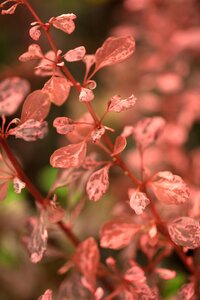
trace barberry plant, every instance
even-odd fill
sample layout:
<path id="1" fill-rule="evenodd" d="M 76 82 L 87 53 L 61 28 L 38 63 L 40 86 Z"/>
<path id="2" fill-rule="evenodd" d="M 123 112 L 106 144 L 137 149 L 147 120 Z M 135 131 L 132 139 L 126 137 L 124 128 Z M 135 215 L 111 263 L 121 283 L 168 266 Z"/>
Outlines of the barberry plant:
<path id="1" fill-rule="evenodd" d="M 107 99 L 103 113 L 98 108 L 95 92 L 97 84 L 95 80 L 96 73 L 107 67 L 130 60 L 135 51 L 135 41 L 132 35 L 108 37 L 94 54 L 87 54 L 84 46 L 73 47 L 65 53 L 58 48 L 51 34 L 52 29 L 61 30 L 66 37 L 74 33 L 77 16 L 70 12 L 51 18 L 46 22 L 42 21 L 28 0 L 8 0 L 0 4 L 2 15 L 14 14 L 18 6 L 24 5 L 34 18 L 28 31 L 33 42 L 19 58 L 20 63 L 36 60 L 35 75 L 47 78 L 45 84 L 40 89 L 30 92 L 30 84 L 26 79 L 18 77 L 5 78 L 0 84 L 0 110 L 2 122 L 0 132 L 0 200 L 4 201 L 8 192 L 8 185 L 12 182 L 15 193 L 19 194 L 25 188 L 34 198 L 38 215 L 29 219 L 29 231 L 23 241 L 33 264 L 37 264 L 46 259 L 50 245 L 48 239 L 56 229 L 62 231 L 75 248 L 73 253 L 63 250 L 64 263 L 57 273 L 67 276 L 56 290 L 50 286 L 37 300 L 92 299 L 100 300 L 121 299 L 161 299 L 162 282 L 176 277 L 178 269 L 168 262 L 176 255 L 184 269 L 186 276 L 185 282 L 176 293 L 176 299 L 200 299 L 200 273 L 199 250 L 200 246 L 199 195 L 195 186 L 188 178 L 173 173 L 171 169 L 159 168 L 153 171 L 146 163 L 148 151 L 152 146 L 162 150 L 166 144 L 166 135 L 170 135 L 170 124 L 159 114 L 140 119 L 134 124 L 121 125 L 120 133 L 116 134 L 114 126 L 105 120 L 111 114 L 114 119 L 130 110 L 136 110 L 140 101 L 133 94 L 122 96 L 115 94 Z M 45 138 L 48 133 L 48 126 L 54 127 L 57 134 L 61 135 L 62 147 L 55 145 L 55 149 L 49 158 L 49 165 L 57 170 L 57 175 L 47 194 L 43 196 L 38 188 L 34 185 L 16 157 L 8 142 L 10 136 L 30 142 Z M 82 241 L 74 232 L 73 226 L 79 219 L 88 201 L 101 202 L 103 196 L 108 202 L 111 190 L 120 194 L 120 202 L 112 202 L 113 216 L 100 226 L 98 236 L 87 235 Z M 48 124 L 47 119 L 53 105 L 61 106 L 70 100 L 71 89 L 76 91 L 73 105 L 74 111 L 81 105 L 86 112 L 78 118 L 74 118 L 74 114 L 58 116 L 53 120 L 53 124 Z M 71 193 L 78 194 L 79 198 L 68 219 L 66 209 L 59 202 L 59 190 L 66 185 Z M 67 66 L 74 62 L 85 63 L 85 72 L 81 82 L 77 81 Z M 137 166 L 133 167 L 126 155 L 132 147 L 137 150 L 137 155 Z M 41 35 L 45 35 L 49 50 L 46 54 L 40 46 Z M 16 113 L 22 103 L 21 114 L 7 123 L 8 118 Z"/>

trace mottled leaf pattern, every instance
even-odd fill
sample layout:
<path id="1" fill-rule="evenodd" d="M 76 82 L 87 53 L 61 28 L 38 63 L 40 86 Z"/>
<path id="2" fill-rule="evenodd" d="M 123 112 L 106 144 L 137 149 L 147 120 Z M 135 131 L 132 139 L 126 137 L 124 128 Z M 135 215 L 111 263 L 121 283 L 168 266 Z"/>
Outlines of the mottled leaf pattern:
<path id="1" fill-rule="evenodd" d="M 49 94 L 50 101 L 59 106 L 61 106 L 67 99 L 68 98 L 71 86 L 71 85 L 64 77 L 60 77 L 52 76 L 45 84 L 42 90 L 45 92 Z"/>
<path id="2" fill-rule="evenodd" d="M 73 259 L 75 263 L 84 277 L 88 285 L 89 286 L 90 286 L 93 290 L 95 286 L 96 274 L 100 256 L 97 244 L 95 240 L 91 237 L 87 239 L 84 242 L 80 243 L 76 250 L 76 252 Z"/>
<path id="3" fill-rule="evenodd" d="M 194 249 L 200 247 L 200 222 L 196 220 L 189 217 L 180 217 L 168 223 L 168 230 L 171 238 L 175 244 L 186 247 L 190 249 Z"/>
<path id="4" fill-rule="evenodd" d="M 104 224 L 100 232 L 100 243 L 101 247 L 106 248 L 116 249 L 120 249 L 127 246 L 132 240 L 137 232 L 140 230 L 141 226 L 136 224 L 132 224 L 123 222 L 115 221 L 111 221 L 105 224 Z"/>
<path id="5" fill-rule="evenodd" d="M 129 190 L 130 198 L 130 206 L 135 212 L 138 215 L 142 214 L 150 202 L 150 201 L 145 193 L 139 191 L 137 190 L 131 189 Z"/>
<path id="6" fill-rule="evenodd" d="M 41 212 L 39 219 L 38 219 L 34 225 L 34 227 L 29 241 L 28 248 L 29 251 L 31 256 L 30 258 L 32 263 L 38 263 L 43 257 L 47 247 L 48 232 L 47 231 L 44 219 L 44 212 Z"/>
<path id="7" fill-rule="evenodd" d="M 92 92 L 93 91 L 87 88 L 82 88 L 80 93 L 79 96 L 79 101 L 82 102 L 89 102 L 93 100 L 94 98 L 94 93 Z"/>
<path id="8" fill-rule="evenodd" d="M 30 89 L 30 85 L 29 85 L 28 81 L 25 80 L 18 77 L 11 77 L 13 78 L 8 78 L 0 82 L 0 115 L 10 115 L 14 114 L 23 100 L 25 96 L 26 96 Z"/>
<path id="9" fill-rule="evenodd" d="M 43 57 L 43 56 L 40 46 L 36 44 L 32 44 L 28 47 L 28 51 L 23 54 L 19 57 L 19 60 L 22 62 L 26 62 L 31 60 L 40 59 Z"/>
<path id="10" fill-rule="evenodd" d="M 134 133 L 135 139 L 140 148 L 143 150 L 147 147 L 152 143 L 155 142 L 158 137 L 162 131 L 165 125 L 165 120 L 161 117 L 153 117 L 151 118 L 146 118 L 142 120 L 137 123 L 134 129 Z"/>
<path id="11" fill-rule="evenodd" d="M 71 14 L 63 14 L 59 16 L 51 18 L 49 21 L 49 23 L 53 25 L 54 27 L 63 31 L 68 34 L 70 34 L 74 31 L 75 27 L 74 21 L 76 18 L 76 14 L 75 16 L 72 12 Z"/>
<path id="12" fill-rule="evenodd" d="M 48 131 L 48 125 L 46 121 L 41 122 L 33 119 L 28 119 L 28 120 L 14 128 L 9 131 L 9 135 L 15 135 L 16 138 L 19 138 L 29 142 L 31 141 L 35 141 L 38 139 L 42 139 L 47 135 Z"/>
<path id="13" fill-rule="evenodd" d="M 129 97 L 125 99 L 121 99 L 121 96 L 117 95 L 116 95 L 111 98 L 109 103 L 108 106 L 107 110 L 110 112 L 117 112 L 117 113 L 130 109 L 135 105 L 136 101 L 136 99 L 134 95 L 132 95 Z"/>
<path id="14" fill-rule="evenodd" d="M 23 188 L 25 188 L 26 184 L 21 180 L 17 177 L 14 177 L 13 181 L 13 185 L 15 193 L 20 194 Z"/>
<path id="15" fill-rule="evenodd" d="M 82 143 L 75 144 L 71 144 L 65 147 L 60 148 L 53 153 L 50 158 L 50 163 L 53 167 L 60 168 L 68 168 L 75 167 L 77 168 L 81 166 L 85 158 L 86 154 L 86 143 L 84 142 L 80 142 Z"/>
<path id="16" fill-rule="evenodd" d="M 41 90 L 37 90 L 29 94 L 24 103 L 22 109 L 21 118 L 21 122 L 23 122 L 23 123 L 29 119 L 33 119 L 38 121 L 40 122 L 44 120 L 48 114 L 50 109 L 51 102 L 50 101 L 49 95 Z"/>
<path id="17" fill-rule="evenodd" d="M 54 120 L 53 125 L 56 129 L 56 131 L 60 134 L 66 134 L 73 131 L 74 130 L 76 125 L 74 123 L 72 119 L 65 117 L 59 117 L 55 119 Z"/>
<path id="18" fill-rule="evenodd" d="M 99 200 L 106 192 L 109 186 L 109 170 L 111 165 L 106 165 L 106 166 L 97 171 L 94 172 L 90 177 L 87 183 L 86 189 L 88 196 L 90 200 L 95 201 Z"/>
<path id="19" fill-rule="evenodd" d="M 41 36 L 41 32 L 39 28 L 40 28 L 40 25 L 36 25 L 36 26 L 31 27 L 29 31 L 29 34 L 32 39 L 36 41 L 39 40 L 40 36 Z"/>
<path id="20" fill-rule="evenodd" d="M 86 52 L 85 47 L 81 46 L 70 50 L 64 55 L 64 59 L 69 62 L 72 62 L 82 60 L 85 55 Z"/>
<path id="21" fill-rule="evenodd" d="M 109 37 L 98 50 L 97 50 L 95 55 L 96 63 L 95 69 L 98 70 L 101 68 L 118 63 L 126 59 L 131 56 L 135 49 L 135 43 L 134 39 L 130 36 L 127 36 L 123 37 Z"/>
<path id="22" fill-rule="evenodd" d="M 172 174 L 171 172 L 167 171 L 162 171 L 164 172 L 159 172 L 155 175 L 155 179 L 152 183 L 151 185 L 155 194 L 159 201 L 160 201 L 167 204 L 180 204 L 184 203 L 189 200 L 189 189 L 186 184 L 180 176 Z"/>

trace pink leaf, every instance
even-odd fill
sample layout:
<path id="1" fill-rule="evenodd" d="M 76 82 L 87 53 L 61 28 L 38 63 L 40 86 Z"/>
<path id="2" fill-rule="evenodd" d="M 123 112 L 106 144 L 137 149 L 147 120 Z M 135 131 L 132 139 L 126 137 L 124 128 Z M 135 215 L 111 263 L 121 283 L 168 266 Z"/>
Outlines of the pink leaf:
<path id="1" fill-rule="evenodd" d="M 129 190 L 130 198 L 130 206 L 135 212 L 138 215 L 142 214 L 147 206 L 149 205 L 150 201 L 145 193 L 139 191 L 137 190 L 131 189 Z"/>
<path id="2" fill-rule="evenodd" d="M 96 60 L 96 64 L 95 69 L 98 70 L 103 67 L 115 64 L 120 62 L 126 59 L 131 56 L 135 49 L 135 43 L 134 39 L 130 36 L 127 36 L 123 37 L 109 37 L 103 44 L 96 52 L 95 56 Z"/>
<path id="3" fill-rule="evenodd" d="M 158 137 L 162 131 L 165 125 L 165 120 L 161 117 L 153 117 L 151 118 L 146 118 L 138 122 L 134 129 L 134 133 L 135 139 L 137 143 L 141 148 L 143 150 L 147 147 L 152 143 L 155 142 Z"/>
<path id="4" fill-rule="evenodd" d="M 14 189 L 15 193 L 20 194 L 23 188 L 25 188 L 26 184 L 17 177 L 14 177 L 13 182 Z"/>
<path id="5" fill-rule="evenodd" d="M 131 126 L 128 125 L 124 127 L 122 132 L 121 135 L 122 136 L 126 138 L 133 134 L 134 132 L 134 128 L 135 127 Z"/>
<path id="6" fill-rule="evenodd" d="M 50 101 L 59 106 L 61 106 L 67 99 L 68 98 L 71 86 L 71 85 L 65 78 L 61 77 L 52 76 L 45 84 L 42 90 L 45 92 L 49 94 L 50 100 Z"/>
<path id="7" fill-rule="evenodd" d="M 56 223 L 62 220 L 65 214 L 65 212 L 63 208 L 59 205 L 56 205 L 56 203 L 52 201 L 51 201 L 47 207 L 47 217 L 49 222 L 52 223 Z"/>
<path id="8" fill-rule="evenodd" d="M 75 125 L 72 119 L 65 117 L 56 117 L 58 118 L 54 119 L 53 125 L 56 129 L 56 131 L 60 134 L 66 134 L 73 131 L 75 129 Z"/>
<path id="9" fill-rule="evenodd" d="M 146 277 L 144 272 L 140 267 L 135 264 L 135 265 L 128 269 L 125 274 L 124 277 L 127 280 L 132 283 L 144 283 L 146 281 Z"/>
<path id="10" fill-rule="evenodd" d="M 6 198 L 8 191 L 9 181 L 5 181 L 7 182 L 0 183 L 0 201 L 4 200 Z"/>
<path id="11" fill-rule="evenodd" d="M 46 250 L 47 246 L 48 233 L 45 225 L 43 212 L 41 212 L 39 220 L 37 220 L 32 232 L 28 246 L 28 249 L 30 253 L 31 257 L 31 262 L 34 263 L 38 263 L 43 257 Z"/>
<path id="12" fill-rule="evenodd" d="M 103 126 L 99 128 L 94 130 L 91 135 L 91 138 L 94 143 L 95 143 L 99 140 L 100 140 L 102 136 L 103 136 L 105 132 L 105 128 Z"/>
<path id="13" fill-rule="evenodd" d="M 156 268 L 155 271 L 159 276 L 161 278 L 165 280 L 169 280 L 175 278 L 176 276 L 176 271 L 163 268 Z"/>
<path id="14" fill-rule="evenodd" d="M 28 47 L 28 51 L 23 54 L 19 57 L 19 60 L 22 62 L 26 62 L 31 60 L 40 59 L 43 57 L 43 54 L 39 45 L 35 44 L 32 44 Z"/>
<path id="15" fill-rule="evenodd" d="M 126 148 L 127 142 L 125 137 L 121 135 L 119 135 L 116 139 L 114 145 L 114 149 L 112 155 L 113 156 L 115 156 L 119 154 Z"/>
<path id="16" fill-rule="evenodd" d="M 132 95 L 129 97 L 125 99 L 120 99 L 122 98 L 118 95 L 116 95 L 111 98 L 109 103 L 108 106 L 107 110 L 110 112 L 115 112 L 120 113 L 118 112 L 124 111 L 130 109 L 135 105 L 136 101 L 136 99 L 134 95 Z"/>
<path id="17" fill-rule="evenodd" d="M 60 148 L 53 153 L 50 158 L 50 163 L 53 167 L 60 168 L 68 168 L 75 167 L 77 168 L 81 166 L 84 161 L 86 154 L 86 143 L 84 142 L 80 142 L 82 143 L 75 144 L 71 144 L 65 147 Z"/>
<path id="18" fill-rule="evenodd" d="M 35 141 L 38 139 L 42 139 L 47 135 L 48 131 L 48 125 L 46 121 L 42 122 L 32 119 L 28 119 L 28 120 L 14 128 L 15 129 L 11 129 L 9 132 L 10 135 L 15 135 L 16 138 L 18 138 L 22 139 L 26 141 Z"/>
<path id="19" fill-rule="evenodd" d="M 64 56 L 64 59 L 69 62 L 72 62 L 82 60 L 85 55 L 86 51 L 85 47 L 81 46 L 79 47 L 78 47 L 68 51 Z"/>
<path id="20" fill-rule="evenodd" d="M 181 217 L 171 221 L 168 225 L 168 230 L 171 238 L 175 244 L 186 247 L 190 249 L 194 249 L 200 247 L 200 225 L 199 221 L 196 220 L 189 217 Z"/>
<path id="21" fill-rule="evenodd" d="M 101 247 L 106 248 L 116 249 L 120 249 L 129 245 L 132 240 L 137 232 L 140 230 L 141 226 L 136 224 L 131 224 L 118 221 L 111 221 L 105 224 L 104 224 L 100 232 L 100 243 Z"/>
<path id="22" fill-rule="evenodd" d="M 16 112 L 16 111 L 26 95 L 29 91 L 30 87 L 29 82 L 25 80 L 18 77 L 14 77 L 12 78 L 8 78 L 4 80 L 0 83 L 0 115 L 11 115 Z"/>
<path id="23" fill-rule="evenodd" d="M 79 96 L 79 101 L 82 102 L 89 102 L 93 100 L 94 99 L 94 95 L 92 91 L 93 90 L 91 90 L 87 88 L 82 88 L 80 93 Z"/>
<path id="24" fill-rule="evenodd" d="M 148 285 L 145 283 L 140 283 L 142 284 L 137 284 L 136 287 L 136 292 L 138 299 L 142 299 L 147 300 L 145 299 L 152 300 L 158 300 L 158 298 L 156 294 L 152 288 L 150 289 Z"/>
<path id="25" fill-rule="evenodd" d="M 88 196 L 90 200 L 95 201 L 99 200 L 106 192 L 109 186 L 109 170 L 111 166 L 110 164 L 109 164 L 99 170 L 94 172 L 90 177 L 87 183 L 86 189 Z"/>
<path id="26" fill-rule="evenodd" d="M 56 75 L 60 76 L 61 75 L 56 69 L 55 71 L 56 61 L 56 57 L 54 51 L 50 50 L 45 55 L 41 60 L 35 69 L 35 74 L 39 76 L 51 76 Z"/>
<path id="27" fill-rule="evenodd" d="M 15 11 L 17 7 L 20 3 L 17 3 L 13 5 L 8 9 L 6 10 L 2 10 L 1 13 L 2 15 L 13 14 L 14 14 Z"/>
<path id="28" fill-rule="evenodd" d="M 91 289 L 94 289 L 95 285 L 96 275 L 100 256 L 99 254 L 99 250 L 96 241 L 91 237 L 79 244 L 76 250 L 76 252 L 74 256 L 74 261 L 77 266 L 87 282 Z"/>
<path id="29" fill-rule="evenodd" d="M 36 41 L 39 40 L 39 39 L 41 35 L 41 31 L 39 30 L 40 26 L 38 25 L 31 27 L 29 31 L 29 34 L 32 39 Z"/>
<path id="30" fill-rule="evenodd" d="M 156 179 L 153 181 L 151 185 L 155 194 L 159 201 L 160 201 L 167 204 L 176 204 L 176 205 L 184 203 L 189 200 L 189 189 L 181 177 L 177 175 L 173 175 L 171 172 L 167 171 L 162 171 L 164 172 L 158 172 L 155 176 Z"/>
<path id="31" fill-rule="evenodd" d="M 37 90 L 28 95 L 23 105 L 21 116 L 21 122 L 24 122 L 28 120 L 28 119 L 32 119 L 36 120 L 40 122 L 44 120 L 48 114 L 50 109 L 50 104 L 51 106 L 49 95 L 41 90 Z"/>
<path id="32" fill-rule="evenodd" d="M 85 55 L 83 59 L 84 64 L 85 62 L 86 68 L 86 78 L 92 66 L 94 65 L 95 61 L 95 55 Z"/>
<path id="33" fill-rule="evenodd" d="M 184 284 L 178 293 L 178 299 L 181 300 L 193 300 L 197 299 L 195 297 L 195 286 L 193 282 L 185 284 Z"/>
<path id="34" fill-rule="evenodd" d="M 74 31 L 75 27 L 74 19 L 76 19 L 76 15 L 75 15 L 72 13 L 68 14 L 63 14 L 57 17 L 54 17 L 49 20 L 49 23 L 53 25 L 54 27 L 63 31 L 68 34 L 70 34 Z"/>
<path id="35" fill-rule="evenodd" d="M 37 299 L 39 300 L 53 300 L 53 297 L 52 290 L 48 289 L 49 290 L 46 290 L 44 294 Z"/>

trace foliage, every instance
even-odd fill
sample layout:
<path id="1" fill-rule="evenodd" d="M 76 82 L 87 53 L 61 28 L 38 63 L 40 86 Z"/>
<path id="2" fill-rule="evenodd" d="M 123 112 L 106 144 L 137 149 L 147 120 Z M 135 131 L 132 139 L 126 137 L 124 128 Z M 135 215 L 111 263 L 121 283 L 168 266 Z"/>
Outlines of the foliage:
<path id="1" fill-rule="evenodd" d="M 194 123 L 199 120 L 200 115 L 198 93 L 194 86 L 199 76 L 198 72 L 190 87 L 188 66 L 185 62 L 185 56 L 189 51 L 199 52 L 199 29 L 193 27 L 183 30 L 184 18 L 179 22 L 170 15 L 170 5 L 166 4 L 166 11 L 163 18 L 162 10 L 155 0 L 138 1 L 126 0 L 124 4 L 128 14 L 146 14 L 141 27 L 118 27 L 113 30 L 113 36 L 107 38 L 94 54 L 88 54 L 84 45 L 73 47 L 66 52 L 58 48 L 50 31 L 55 30 L 61 31 L 67 38 L 74 33 L 78 19 L 74 13 L 65 13 L 43 22 L 28 0 L 7 0 L 0 5 L 2 15 L 12 15 L 22 5 L 31 13 L 34 19 L 29 29 L 29 35 L 33 42 L 19 58 L 20 63 L 35 62 L 34 73 L 45 81 L 40 88 L 31 92 L 31 87 L 27 80 L 18 76 L 6 78 L 0 83 L 0 110 L 2 122 L 0 132 L 0 201 L 6 201 L 10 184 L 13 184 L 14 197 L 26 189 L 33 198 L 36 208 L 35 216 L 30 217 L 29 210 L 25 206 L 23 212 L 26 223 L 24 232 L 20 234 L 23 245 L 29 254 L 32 265 L 47 262 L 53 257 L 62 260 L 63 265 L 52 271 L 51 276 L 65 276 L 64 280 L 60 279 L 56 287 L 50 283 L 41 296 L 37 295 L 38 300 L 65 299 L 94 299 L 98 300 L 123 299 L 160 299 L 166 289 L 172 290 L 177 299 L 196 300 L 200 295 L 199 283 L 200 271 L 200 214 L 199 163 L 199 149 L 186 153 L 185 144 Z M 22 165 L 7 142 L 12 137 L 29 142 L 38 142 L 48 135 L 49 127 L 54 127 L 59 138 L 51 138 L 54 149 L 49 158 L 50 183 L 44 186 L 48 190 L 44 196 L 29 177 L 29 170 L 24 171 Z M 132 85 L 124 88 L 122 97 L 111 86 L 125 80 L 132 63 L 137 70 L 138 85 L 141 89 L 141 99 L 133 94 Z M 97 100 L 97 74 L 104 74 L 113 96 L 104 95 L 106 102 Z M 53 124 L 47 121 L 54 108 L 64 106 L 73 100 L 73 108 L 69 115 L 64 114 L 53 118 Z M 99 207 L 104 206 L 104 200 L 111 203 L 110 214 L 105 210 L 107 214 L 96 234 L 93 230 L 98 219 Z M 137 45 L 131 31 L 135 32 L 136 37 L 149 43 L 152 53 L 137 54 Z M 72 74 L 70 67 L 74 62 L 78 65 L 84 64 L 85 70 L 82 81 L 78 82 Z M 42 35 L 45 35 L 49 49 L 46 53 L 40 45 Z M 91 221 L 87 215 L 89 201 L 95 207 Z M 63 232 L 73 246 L 65 247 L 65 242 L 59 231 Z M 77 224 L 83 229 L 81 239 L 74 232 Z M 6 261 L 11 252 L 2 249 L 1 257 Z M 188 80 L 188 90 L 183 91 L 183 80 Z M 76 113 L 80 106 L 86 111 L 77 117 Z M 163 30 L 162 36 L 157 31 L 156 24 L 160 24 Z M 192 0 L 188 5 L 192 12 L 196 9 Z M 174 264 L 173 256 L 179 257 L 178 264 Z M 140 59 L 136 62 L 131 59 L 133 54 Z M 120 123 L 115 128 L 114 118 Z M 180 5 L 175 0 L 174 9 Z M 67 206 L 62 199 L 67 196 Z M 19 107 L 22 114 L 17 118 Z M 76 97 L 70 96 L 76 90 Z M 162 283 L 169 280 L 168 286 Z M 116 74 L 111 76 L 112 68 Z M 63 186 L 67 192 L 62 194 Z M 37 161 L 37 152 L 33 158 Z M 56 169 L 56 175 L 52 169 Z"/>

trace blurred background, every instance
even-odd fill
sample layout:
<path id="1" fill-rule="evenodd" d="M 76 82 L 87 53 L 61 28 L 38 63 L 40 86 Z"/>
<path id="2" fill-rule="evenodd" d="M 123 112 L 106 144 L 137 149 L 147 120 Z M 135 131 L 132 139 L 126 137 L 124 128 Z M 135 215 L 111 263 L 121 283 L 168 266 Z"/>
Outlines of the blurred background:
<path id="1" fill-rule="evenodd" d="M 145 159 L 146 166 L 153 172 L 166 169 L 182 176 L 198 189 L 200 176 L 200 102 L 200 0 L 42 0 L 30 1 L 43 21 L 48 21 L 51 17 L 66 13 L 73 13 L 77 15 L 75 32 L 69 37 L 59 30 L 53 29 L 52 34 L 57 46 L 65 52 L 72 48 L 84 45 L 88 54 L 94 54 L 108 36 L 133 35 L 136 41 L 136 50 L 134 55 L 126 61 L 117 65 L 103 69 L 93 78 L 97 81 L 96 98 L 93 104 L 97 113 L 102 114 L 110 97 L 116 94 L 126 97 L 133 93 L 138 99 L 136 108 L 125 114 L 106 117 L 106 125 L 114 128 L 115 132 L 110 138 L 114 140 L 125 125 L 133 125 L 144 116 L 162 115 L 168 122 L 162 141 L 162 147 L 151 147 Z M 0 206 L 0 300 L 34 300 L 48 288 L 57 289 L 66 276 L 57 275 L 57 270 L 66 258 L 62 252 L 73 252 L 73 248 L 55 228 L 51 228 L 49 247 L 45 260 L 37 265 L 31 264 L 22 237 L 27 234 L 27 217 L 36 214 L 33 199 L 25 191 L 17 196 L 10 185 L 9 195 Z M 42 193 L 46 194 L 57 172 L 49 166 L 49 157 L 57 147 L 68 142 L 56 134 L 51 124 L 56 116 L 66 116 L 77 119 L 86 111 L 77 101 L 77 94 L 73 91 L 65 106 L 59 107 L 53 106 L 48 118 L 49 126 L 49 134 L 45 139 L 34 142 L 27 142 L 10 138 L 9 142 L 14 152 L 21 162 L 28 175 L 39 188 Z M 19 6 L 14 15 L 0 16 L 0 80 L 13 76 L 25 78 L 31 83 L 31 91 L 42 88 L 47 79 L 34 75 L 34 63 L 20 63 L 17 58 L 27 50 L 32 41 L 28 34 L 30 23 L 35 21 L 25 7 Z M 113 215 L 121 212 L 121 205 L 128 197 L 115 187 L 97 204 L 87 203 L 75 227 L 76 232 L 81 239 L 91 235 L 98 237 L 98 230 L 102 223 Z M 185 279 L 185 270 L 181 267 L 176 280 L 162 284 L 163 299 L 172 298 Z M 59 200 L 69 212 L 80 199 L 79 193 L 69 193 L 69 189 L 62 189 L 58 192 Z M 124 157 L 138 176 L 139 157 L 133 142 L 129 143 L 127 152 Z M 68 66 L 75 78 L 81 82 L 84 74 L 84 65 L 79 62 Z M 117 169 L 112 175 L 113 186 L 120 182 L 126 190 L 127 183 L 122 181 L 121 174 Z M 48 51 L 50 47 L 43 36 L 39 42 L 43 51 Z M 20 117 L 20 109 L 13 117 Z M 115 211 L 111 210 L 115 202 Z M 98 216 L 94 213 L 98 210 Z"/>

